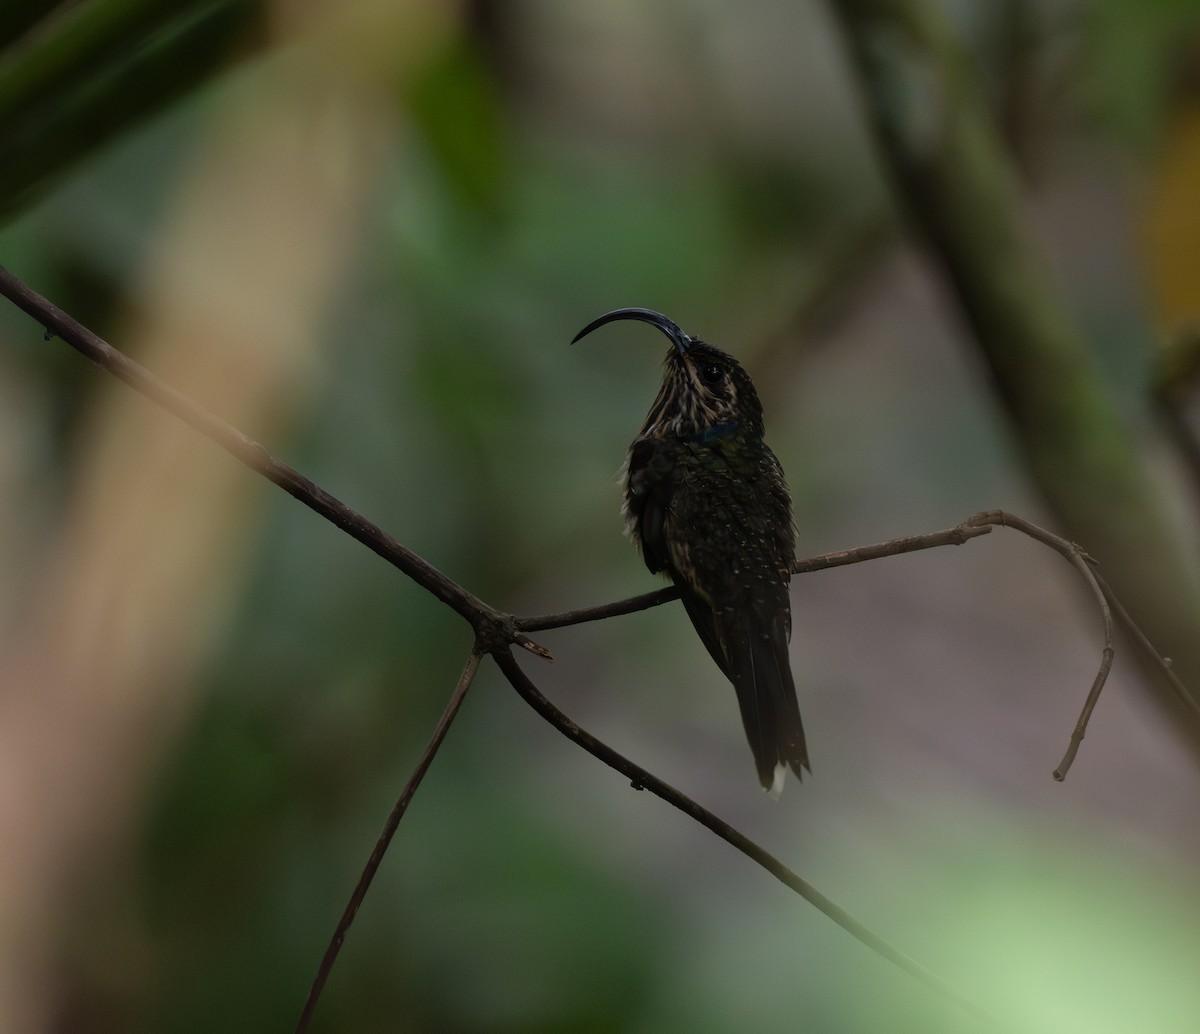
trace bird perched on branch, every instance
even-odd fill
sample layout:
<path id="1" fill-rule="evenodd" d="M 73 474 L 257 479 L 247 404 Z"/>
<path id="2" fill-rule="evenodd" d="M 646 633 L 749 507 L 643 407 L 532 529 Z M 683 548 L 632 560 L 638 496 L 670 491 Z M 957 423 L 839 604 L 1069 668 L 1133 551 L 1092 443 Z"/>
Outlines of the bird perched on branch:
<path id="1" fill-rule="evenodd" d="M 661 313 L 645 308 L 621 308 L 598 317 L 577 334 L 572 343 L 613 320 L 642 320 L 660 329 L 672 343 L 664 363 L 663 382 L 642 429 L 629 448 L 623 472 L 625 526 L 651 572 L 667 574 L 679 590 L 686 611 L 710 655 L 735 688 L 743 722 L 763 789 L 778 796 L 788 767 L 799 777 L 810 766 L 788 656 L 791 625 L 788 589 L 794 557 L 795 532 L 789 495 L 780 463 L 765 442 L 762 407 L 750 377 L 732 356 L 690 335 Z"/>

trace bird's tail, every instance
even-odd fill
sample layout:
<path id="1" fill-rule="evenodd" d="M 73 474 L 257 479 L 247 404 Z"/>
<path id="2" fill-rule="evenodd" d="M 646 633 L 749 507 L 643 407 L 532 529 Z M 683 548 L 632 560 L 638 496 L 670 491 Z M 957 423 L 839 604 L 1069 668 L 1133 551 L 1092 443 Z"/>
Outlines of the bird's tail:
<path id="1" fill-rule="evenodd" d="M 790 767 L 799 779 L 804 770 L 810 770 L 805 737 L 789 662 L 786 634 L 782 628 L 776 634 L 747 628 L 730 646 L 728 674 L 735 687 L 744 726 L 755 760 L 760 782 L 766 791 L 777 797 L 782 788 L 785 770 Z"/>
<path id="2" fill-rule="evenodd" d="M 680 585 L 681 598 L 696 630 L 712 658 L 734 685 L 745 730 L 754 756 L 759 777 L 764 790 L 777 797 L 781 791 L 785 772 L 789 766 L 800 779 L 803 769 L 810 770 L 804 733 L 790 667 L 786 615 L 765 620 L 743 619 L 728 628 L 719 628 L 710 605 L 684 585 Z"/>

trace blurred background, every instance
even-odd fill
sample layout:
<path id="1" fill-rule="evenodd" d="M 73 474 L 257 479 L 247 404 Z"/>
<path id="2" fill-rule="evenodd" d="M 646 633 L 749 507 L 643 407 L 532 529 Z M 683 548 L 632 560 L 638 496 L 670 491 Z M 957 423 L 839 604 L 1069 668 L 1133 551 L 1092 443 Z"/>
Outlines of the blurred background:
<path id="1" fill-rule="evenodd" d="M 526 615 L 606 602 L 656 587 L 622 532 L 616 471 L 656 392 L 664 340 L 632 323 L 567 347 L 576 330 L 609 307 L 650 305 L 739 357 L 755 377 L 794 499 L 803 555 L 934 530 L 997 506 L 1081 538 L 1071 501 L 1110 492 L 1069 454 L 1053 479 L 1030 458 L 1037 441 L 958 294 L 971 274 L 936 257 L 873 139 L 847 38 L 863 30 L 849 3 L 300 2 L 89 0 L 55 6 L 20 1 L 0 12 L 0 263 L 115 345 L 257 440 L 494 606 Z M 376 557 L 1 303 L 0 334 L 0 1029 L 16 1031 L 288 1031 L 375 837 L 449 696 L 472 641 L 466 624 Z M 1101 655 L 1101 618 L 1070 566 L 1034 542 L 1003 529 L 971 543 L 796 578 L 792 656 L 814 771 L 775 802 L 760 793 L 732 695 L 677 606 L 537 636 L 557 659 L 519 658 L 543 691 L 583 726 L 732 822 L 889 940 L 1023 1031 L 1192 1031 L 1200 1004 L 1198 727 L 1124 647 L 1067 782 L 1051 780 Z M 870 952 L 724 844 L 601 766 L 537 719 L 486 662 L 348 937 L 313 1026 L 322 1031 L 961 1031 L 972 1021 Z M 961 89 L 974 92 L 1046 285 L 1108 422 L 1093 435 L 1105 457 L 1124 457 L 1153 522 L 1111 527 L 1109 507 L 1088 502 L 1087 546 L 1133 597 L 1174 617 L 1145 631 L 1195 673 L 1197 484 L 1188 460 L 1188 334 L 1200 314 L 1200 5 L 1182 0 L 1009 0 L 996 4 L 890 4 L 947 31 L 957 78 L 929 58 L 913 76 L 870 88 L 907 111 L 916 148 L 941 146 L 939 119 Z M 1029 386 L 1063 399 L 1077 389 L 1051 361 Z M 1138 588 L 1142 566 L 1178 576 Z"/>

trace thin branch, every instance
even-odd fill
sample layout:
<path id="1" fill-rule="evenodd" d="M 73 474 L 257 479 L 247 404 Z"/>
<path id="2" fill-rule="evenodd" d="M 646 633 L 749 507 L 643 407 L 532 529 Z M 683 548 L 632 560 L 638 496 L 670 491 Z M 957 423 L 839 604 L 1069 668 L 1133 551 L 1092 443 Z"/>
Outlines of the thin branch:
<path id="1" fill-rule="evenodd" d="M 1106 623 L 1106 641 L 1103 650 L 1100 668 L 1094 679 L 1062 759 L 1052 774 L 1055 781 L 1063 782 L 1073 762 L 1084 737 L 1094 708 L 1111 669 L 1114 656 L 1114 648 L 1112 640 L 1112 618 L 1107 601 L 1101 597 Z"/>
<path id="2" fill-rule="evenodd" d="M 477 631 L 485 624 L 503 630 L 505 638 L 549 660 L 550 653 L 516 631 L 510 618 L 487 605 L 383 530 L 271 454 L 263 446 L 155 377 L 152 373 L 116 349 L 24 283 L 0 265 L 0 292 L 51 332 L 103 368 L 225 449 L 243 464 L 262 475 L 382 557 L 470 622 Z"/>
<path id="3" fill-rule="evenodd" d="M 556 729 L 599 760 L 628 778 L 635 790 L 645 789 L 701 824 L 761 866 L 867 947 L 976 1018 L 991 1019 L 978 1005 L 943 978 L 934 973 L 869 929 L 818 891 L 808 882 L 760 846 L 701 805 L 625 757 L 580 727 L 544 697 L 523 671 L 509 650 L 493 653 L 495 661 L 518 694 L 542 717 Z"/>
<path id="4" fill-rule="evenodd" d="M 531 617 L 518 617 L 516 621 L 517 627 L 525 631 L 538 631 L 575 625 L 633 613 L 652 608 L 679 599 L 679 590 L 672 585 L 658 590 L 608 604 L 553 614 Z"/>
<path id="5" fill-rule="evenodd" d="M 1093 569 L 1094 561 L 1079 546 L 1021 518 L 1003 511 L 989 511 L 970 518 L 967 523 L 980 526 L 999 525 L 1017 530 L 1057 551 L 1073 565 L 1083 578 L 1096 600 L 1104 622 L 1104 643 L 1100 667 L 1094 679 L 1062 759 L 1052 774 L 1056 781 L 1063 781 L 1075 758 L 1100 693 L 1108 678 L 1115 654 L 1113 617 L 1109 596 L 1111 591 L 1102 586 Z"/>
<path id="6" fill-rule="evenodd" d="M 467 692 L 478 670 L 481 654 L 476 646 L 469 655 L 464 669 L 428 744 L 394 806 L 367 862 L 324 954 L 295 1030 L 296 1034 L 303 1034 L 307 1031 L 329 975 L 351 926 L 388 848 L 409 805 L 431 764 L 459 710 Z"/>
<path id="7" fill-rule="evenodd" d="M 1096 579 L 1108 598 L 1118 622 L 1126 634 L 1142 653 L 1145 659 L 1161 671 L 1177 702 L 1192 713 L 1194 717 L 1200 718 L 1200 705 L 1190 693 L 1175 672 L 1171 659 L 1163 656 L 1150 641 L 1139 625 L 1135 623 L 1122 603 L 1115 595 L 1111 587 L 1103 577 L 1097 573 Z"/>
<path id="8" fill-rule="evenodd" d="M 872 545 L 828 553 L 795 561 L 792 573 L 809 573 L 899 554 L 948 545 L 961 545 L 970 539 L 990 532 L 990 527 L 965 522 L 952 528 L 926 534 L 895 539 Z M 678 599 L 680 594 L 674 586 L 662 589 L 605 605 L 540 616 L 516 618 L 516 626 L 525 631 L 537 631 L 580 624 L 641 611 Z"/>
<path id="9" fill-rule="evenodd" d="M 969 520 L 951 528 L 925 534 L 894 539 L 873 545 L 825 554 L 802 560 L 797 560 L 793 566 L 793 573 L 809 573 L 900 554 L 949 545 L 962 545 L 971 539 L 990 532 L 988 525 L 972 525 Z"/>

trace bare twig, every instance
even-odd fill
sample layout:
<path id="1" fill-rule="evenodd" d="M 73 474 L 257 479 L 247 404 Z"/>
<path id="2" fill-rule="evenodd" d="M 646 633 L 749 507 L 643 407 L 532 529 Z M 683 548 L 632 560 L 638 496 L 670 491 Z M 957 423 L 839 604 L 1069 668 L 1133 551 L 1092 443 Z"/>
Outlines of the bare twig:
<path id="1" fill-rule="evenodd" d="M 1104 644 L 1100 666 L 1091 686 L 1063 758 L 1052 774 L 1056 781 L 1063 781 L 1072 764 L 1086 732 L 1086 728 L 1099 696 L 1111 669 L 1115 650 L 1112 612 L 1109 599 L 1111 591 L 1102 585 L 1092 569 L 1094 562 L 1079 546 L 1021 518 L 1004 511 L 995 510 L 975 515 L 965 523 L 972 526 L 1003 526 L 1017 530 L 1057 551 L 1073 565 L 1083 578 L 1096 600 L 1104 622 Z"/>
<path id="2" fill-rule="evenodd" d="M 344 941 L 403 816 L 433 760 L 458 712 L 478 669 L 481 655 L 477 648 L 473 648 L 452 694 L 428 744 L 394 806 L 367 862 L 324 954 L 295 1030 L 299 1034 L 307 1031 L 329 975 Z"/>
<path id="3" fill-rule="evenodd" d="M 0 291 L 54 334 L 229 451 L 235 457 L 368 546 L 470 622 L 475 630 L 475 642 L 462 675 L 428 746 L 389 817 L 329 945 L 296 1030 L 305 1032 L 343 941 L 407 807 L 455 717 L 484 653 L 490 653 L 515 689 L 539 714 L 584 749 L 697 821 L 757 862 L 871 949 L 971 1013 L 983 1015 L 963 994 L 860 924 L 778 860 L 710 812 L 587 733 L 545 699 L 519 667 L 509 648 L 513 643 L 548 659 L 549 653 L 529 639 L 523 632 L 579 623 L 653 607 L 677 597 L 671 587 L 601 607 L 542 617 L 518 618 L 492 608 L 299 473 L 268 454 L 263 447 L 154 377 L 0 267 Z M 1002 510 L 979 513 L 953 528 L 796 561 L 794 571 L 806 573 L 941 545 L 961 544 L 998 526 L 1013 527 L 1064 554 L 1090 585 L 1104 615 L 1106 635 L 1103 659 L 1063 760 L 1055 774 L 1061 780 L 1077 750 L 1112 662 L 1112 616 L 1114 611 L 1140 648 L 1158 661 L 1182 699 L 1196 707 L 1167 662 L 1157 652 L 1093 569 L 1091 560 L 1078 546 Z"/>
<path id="4" fill-rule="evenodd" d="M 510 618 L 483 602 L 383 530 L 271 454 L 264 447 L 154 376 L 151 372 L 129 358 L 0 266 L 0 292 L 66 343 L 225 449 L 242 463 L 275 484 L 382 557 L 470 622 L 477 631 L 486 624 L 506 638 L 548 660 L 551 654 L 517 631 Z"/>
<path id="5" fill-rule="evenodd" d="M 512 686 L 531 707 L 556 729 L 604 763 L 628 778 L 635 789 L 647 790 L 696 821 L 754 861 L 819 910 L 844 930 L 878 954 L 975 1017 L 989 1019 L 979 1006 L 949 983 L 917 962 L 866 927 L 767 851 L 701 805 L 617 752 L 576 724 L 542 695 L 521 669 L 511 652 L 505 650 L 494 654 L 496 662 Z"/>
<path id="6" fill-rule="evenodd" d="M 518 617 L 516 621 L 517 627 L 525 631 L 535 631 L 570 626 L 646 610 L 679 599 L 679 592 L 673 585 L 658 590 L 604 605 L 533 617 Z"/>
<path id="7" fill-rule="evenodd" d="M 1177 702 L 1196 717 L 1200 719 L 1200 706 L 1174 671 L 1171 659 L 1163 656 L 1149 640 L 1139 625 L 1135 623 L 1122 603 L 1117 597 L 1105 579 L 1097 573 L 1096 580 L 1103 590 L 1122 629 L 1134 644 L 1142 653 L 1145 659 L 1161 671 Z"/>
<path id="8" fill-rule="evenodd" d="M 951 528 L 925 534 L 894 539 L 872 545 L 834 552 L 796 561 L 793 567 L 793 573 L 809 573 L 905 553 L 949 545 L 961 545 L 973 538 L 989 533 L 990 529 L 987 525 L 975 525 L 969 520 Z"/>
<path id="9" fill-rule="evenodd" d="M 958 545 L 991 531 L 988 525 L 975 525 L 965 522 L 952 528 L 926 534 L 895 539 L 872 545 L 824 554 L 796 561 L 792 573 L 809 573 L 899 554 L 947 545 Z M 679 599 L 678 590 L 672 586 L 605 605 L 534 617 L 516 618 L 516 626 L 523 631 L 536 631 L 573 625 L 633 613 Z"/>

